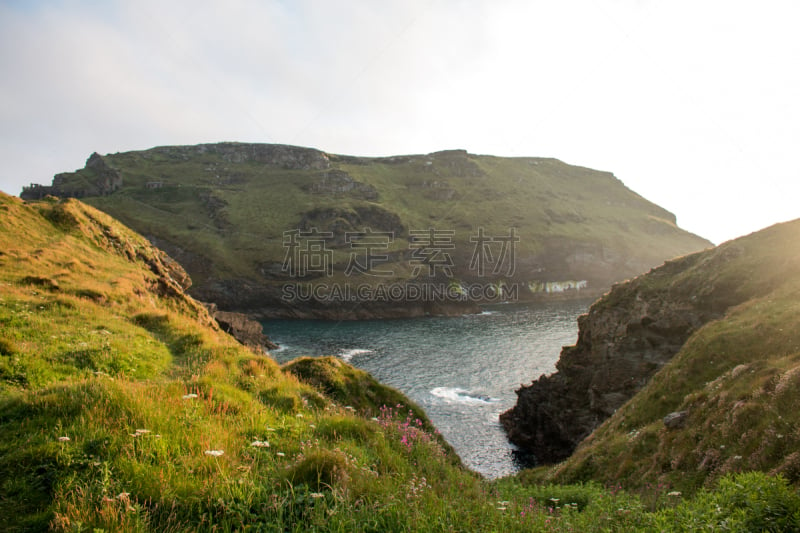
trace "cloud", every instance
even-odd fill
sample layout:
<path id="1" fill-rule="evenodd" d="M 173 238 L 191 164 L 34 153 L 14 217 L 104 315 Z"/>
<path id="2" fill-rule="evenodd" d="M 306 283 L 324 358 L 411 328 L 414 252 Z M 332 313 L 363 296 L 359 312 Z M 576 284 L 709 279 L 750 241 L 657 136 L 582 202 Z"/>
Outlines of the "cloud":
<path id="1" fill-rule="evenodd" d="M 27 181 L 47 182 L 54 173 L 81 167 L 90 153 L 124 151 L 164 144 L 188 144 L 226 140 L 299 144 L 341 153 L 380 155 L 464 148 L 481 154 L 546 156 L 614 172 L 633 190 L 677 213 L 684 227 L 719 241 L 798 214 L 791 198 L 797 198 L 798 165 L 794 154 L 800 135 L 800 72 L 792 66 L 800 52 L 793 25 L 800 10 L 794 3 L 774 1 L 757 5 L 734 2 L 553 2 L 461 0 L 357 1 L 174 1 L 143 0 L 136 2 L 33 2 L 0 4 L 0 65 L 5 77 L 0 89 L 0 189 L 16 194 Z"/>

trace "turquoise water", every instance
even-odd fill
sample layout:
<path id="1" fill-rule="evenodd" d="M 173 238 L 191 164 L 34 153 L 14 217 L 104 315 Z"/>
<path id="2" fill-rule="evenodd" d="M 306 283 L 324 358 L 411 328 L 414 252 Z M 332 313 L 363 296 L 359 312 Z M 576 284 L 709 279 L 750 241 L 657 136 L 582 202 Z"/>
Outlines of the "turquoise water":
<path id="1" fill-rule="evenodd" d="M 459 317 L 433 317 L 394 320 L 347 322 L 300 320 L 270 320 L 264 322 L 264 330 L 282 349 L 270 352 L 277 361 L 284 362 L 302 355 L 335 355 L 368 372 L 381 381 L 400 390 L 420 405 L 468 467 L 490 478 L 511 474 L 524 465 L 524 460 L 507 441 L 497 416 L 514 405 L 516 388 L 554 370 L 562 346 L 576 343 L 577 337 L 577 316 L 588 309 L 589 301 L 543 303 L 533 305 L 511 304 L 488 307 L 482 314 Z"/>

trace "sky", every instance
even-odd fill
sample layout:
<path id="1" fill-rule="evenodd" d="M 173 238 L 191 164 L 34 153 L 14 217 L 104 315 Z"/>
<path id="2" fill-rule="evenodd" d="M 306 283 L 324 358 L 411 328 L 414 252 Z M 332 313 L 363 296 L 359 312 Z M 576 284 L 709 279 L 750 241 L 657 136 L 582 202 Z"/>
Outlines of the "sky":
<path id="1" fill-rule="evenodd" d="M 424 153 L 459 148 L 481 155 L 553 157 L 572 164 L 611 172 L 634 191 L 676 214 L 679 226 L 718 243 L 800 215 L 800 1 L 509 0 L 164 0 L 22 1 L 0 0 L 0 190 L 17 196 L 28 183 L 50 183 L 53 174 L 82 168 L 92 151 L 104 154 L 161 146 L 227 141 L 293 144 L 341 154 L 368 156 Z"/>

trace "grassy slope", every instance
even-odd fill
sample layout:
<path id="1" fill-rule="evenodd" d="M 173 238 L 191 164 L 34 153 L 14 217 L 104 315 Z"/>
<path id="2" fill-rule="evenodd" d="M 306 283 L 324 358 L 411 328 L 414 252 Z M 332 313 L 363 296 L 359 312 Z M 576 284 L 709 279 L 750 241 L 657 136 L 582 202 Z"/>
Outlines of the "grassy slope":
<path id="1" fill-rule="evenodd" d="M 271 359 L 250 352 L 216 329 L 203 309 L 177 289 L 159 267 L 166 259 L 142 238 L 101 213 L 74 200 L 27 205 L 0 192 L 0 500 L 0 527 L 5 531 L 240 531 L 246 527 L 254 531 L 621 531 L 645 528 L 681 531 L 697 523 L 751 526 L 766 523 L 793 527 L 800 500 L 782 481 L 760 477 L 726 479 L 720 489 L 683 502 L 659 488 L 638 496 L 590 485 L 525 487 L 512 478 L 489 484 L 463 469 L 420 412 L 401 395 L 335 359 L 299 359 L 280 369 Z M 268 441 L 269 447 L 251 444 Z"/>
<path id="2" fill-rule="evenodd" d="M 111 529 L 192 530 L 219 526 L 234 527 L 242 521 L 291 522 L 314 510 L 309 492 L 320 491 L 332 502 L 339 497 L 369 502 L 389 496 L 398 481 L 439 473 L 479 491 L 477 478 L 461 469 L 439 438 L 417 430 L 411 447 L 401 443 L 388 416 L 380 413 L 377 405 L 359 404 L 359 414 L 345 408 L 279 368 L 271 359 L 253 354 L 213 327 L 203 308 L 181 294 L 162 295 L 157 278 L 140 259 L 132 261 L 126 253 L 131 248 L 143 256 L 157 253 L 141 238 L 104 215 L 76 201 L 39 204 L 34 209 L 4 195 L 0 197 L 0 262 L 0 433 L 0 521 L 6 530 L 45 528 L 48 523 L 59 530 L 75 530 L 89 525 Z M 372 381 L 363 384 L 376 397 L 405 403 L 403 396 Z M 255 440 L 269 440 L 270 448 L 251 447 Z M 218 459 L 203 452 L 218 449 L 225 452 Z M 381 423 L 370 421 L 367 416 L 384 416 Z M 414 420 L 425 415 L 414 406 Z M 380 480 L 387 473 L 392 484 Z"/>
<path id="3" fill-rule="evenodd" d="M 543 251 L 551 240 L 604 246 L 620 256 L 634 257 L 649 265 L 707 246 L 706 242 L 675 227 L 673 215 L 636 195 L 608 173 L 572 166 L 553 159 L 513 158 L 451 154 L 407 156 L 402 163 L 379 159 L 356 160 L 347 157 L 331 156 L 332 167 L 347 171 L 355 180 L 373 186 L 379 193 L 378 200 L 370 201 L 345 195 L 338 196 L 311 194 L 302 189 L 319 180 L 320 171 L 289 170 L 251 162 L 229 163 L 213 152 L 192 152 L 190 146 L 178 148 L 107 155 L 106 162 L 122 172 L 125 184 L 121 190 L 107 197 L 86 198 L 87 202 L 107 212 L 146 235 L 157 235 L 194 253 L 211 257 L 210 272 L 192 272 L 196 283 L 204 284 L 206 274 L 217 279 L 237 278 L 262 279 L 259 268 L 266 263 L 282 263 L 285 251 L 282 245 L 282 232 L 296 228 L 303 214 L 314 208 L 331 207 L 343 210 L 376 205 L 398 215 L 406 230 L 432 227 L 456 231 L 456 260 L 465 275 L 473 246 L 468 239 L 482 225 L 489 235 L 506 235 L 511 226 L 519 229 L 518 257 L 531 257 Z M 452 200 L 436 199 L 437 188 L 422 187 L 427 182 L 455 192 Z M 202 199 L 211 195 L 227 205 L 210 213 Z M 393 266 L 400 279 L 409 276 L 407 260 Z M 408 250 L 407 234 L 394 240 L 393 250 Z M 145 190 L 145 182 L 165 179 L 165 189 Z M 334 258 L 343 269 L 350 249 L 341 249 Z M 621 277 L 639 273 L 642 263 L 634 261 Z M 80 182 L 85 170 L 69 177 Z"/>
<path id="4" fill-rule="evenodd" d="M 707 324 L 693 334 L 672 361 L 656 374 L 646 387 L 585 441 L 571 458 L 556 467 L 526 472 L 527 479 L 566 482 L 590 479 L 634 487 L 662 483 L 690 491 L 709 486 L 728 473 L 755 470 L 782 474 L 793 483 L 800 482 L 800 332 L 800 317 L 800 220 L 775 226 L 668 265 L 671 275 L 645 275 L 628 284 L 631 289 L 612 292 L 620 301 L 602 300 L 597 305 L 619 305 L 639 291 L 651 297 L 659 291 L 681 291 L 701 300 L 707 293 L 728 294 L 731 302 L 744 302 L 729 309 L 723 318 Z M 666 429 L 661 419 L 669 412 L 688 411 L 686 426 L 681 429 Z"/>

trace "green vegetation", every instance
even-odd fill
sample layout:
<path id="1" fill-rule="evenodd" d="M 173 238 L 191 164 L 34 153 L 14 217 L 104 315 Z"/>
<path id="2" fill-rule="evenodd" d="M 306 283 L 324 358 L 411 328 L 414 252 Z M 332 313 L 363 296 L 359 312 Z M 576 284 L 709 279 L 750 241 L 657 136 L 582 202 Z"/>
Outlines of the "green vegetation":
<path id="1" fill-rule="evenodd" d="M 102 213 L 75 200 L 28 204 L 0 193 L 0 525 L 4 531 L 573 531 L 699 530 L 790 531 L 797 529 L 800 499 L 786 478 L 756 473 L 721 476 L 712 489 L 680 495 L 668 485 L 639 486 L 635 492 L 589 482 L 566 485 L 528 483 L 523 477 L 488 481 L 464 469 L 418 407 L 368 375 L 333 358 L 299 359 L 281 368 L 268 357 L 256 355 L 217 329 L 203 307 L 185 295 L 173 279 L 181 273 L 143 238 Z M 768 378 L 760 366 L 754 373 L 773 383 L 764 394 L 791 395 L 791 376 Z"/>
<path id="2" fill-rule="evenodd" d="M 510 269 L 510 256 L 496 274 L 491 267 L 484 274 L 494 282 L 513 280 L 520 282 L 526 297 L 528 282 L 589 280 L 589 290 L 601 291 L 615 281 L 631 277 L 670 258 L 707 247 L 709 243 L 676 227 L 674 215 L 633 193 L 610 173 L 568 165 L 554 159 L 482 157 L 457 150 L 424 155 L 372 158 L 338 156 L 304 148 L 230 143 L 211 145 L 166 147 L 94 157 L 94 166 L 61 175 L 52 193 L 63 196 L 86 190 L 85 201 L 156 241 L 183 264 L 194 280 L 194 295 L 245 310 L 265 301 L 275 304 L 275 293 L 290 276 L 282 270 L 287 254 L 283 232 L 314 228 L 334 234 L 325 245 L 332 255 L 333 277 L 326 282 L 342 281 L 353 250 L 344 233 L 371 230 L 393 233 L 393 240 L 371 253 L 388 257 L 374 267 L 394 273 L 386 277 L 353 274 L 346 279 L 355 284 L 400 282 L 427 276 L 428 270 L 415 272 L 410 260 L 410 232 L 432 228 L 454 233 L 440 238 L 452 260 L 452 279 L 469 282 L 479 277 L 471 260 L 479 227 L 490 237 L 508 236 L 512 227 L 519 240 L 515 247 L 515 269 Z M 85 183 L 96 181 L 98 163 L 121 178 L 122 186 L 101 196 Z M 249 289 L 230 299 L 217 287 L 234 285 L 246 279 Z M 243 301 L 258 286 L 253 302 Z M 500 249 L 495 241 L 493 253 L 499 261 Z"/>
<path id="3" fill-rule="evenodd" d="M 668 292 L 684 294 L 713 314 L 715 305 L 737 303 L 718 319 L 708 323 L 691 336 L 677 355 L 634 397 L 584 441 L 572 457 L 560 465 L 525 472 L 522 477 L 531 482 L 572 482 L 591 478 L 604 483 L 623 483 L 630 488 L 662 483 L 688 493 L 713 484 L 730 473 L 759 471 L 782 475 L 795 486 L 800 480 L 800 331 L 796 326 L 800 320 L 800 221 L 777 225 L 711 250 L 674 261 L 617 289 L 596 305 L 616 306 L 635 298 L 647 300 Z M 661 421 L 668 413 L 686 411 L 684 427 L 670 429 Z"/>

